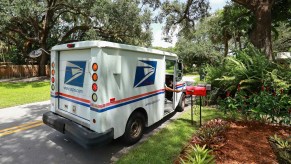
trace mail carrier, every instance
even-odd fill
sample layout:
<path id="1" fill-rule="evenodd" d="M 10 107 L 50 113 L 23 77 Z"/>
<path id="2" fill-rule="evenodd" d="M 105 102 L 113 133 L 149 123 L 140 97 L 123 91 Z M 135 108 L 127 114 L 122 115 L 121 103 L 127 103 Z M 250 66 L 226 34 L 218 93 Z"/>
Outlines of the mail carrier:
<path id="1" fill-rule="evenodd" d="M 185 100 L 183 92 L 170 92 L 165 89 L 165 84 L 177 90 L 182 90 L 186 87 L 182 79 L 182 65 L 175 54 L 152 49 L 145 48 L 102 41 L 85 41 L 67 44 L 54 46 L 51 51 L 51 97 L 50 112 L 43 114 L 43 120 L 45 124 L 67 135 L 80 144 L 84 146 L 103 143 L 121 137 L 128 144 L 133 144 L 139 140 L 143 134 L 144 128 L 150 126 L 160 120 L 165 116 L 174 111 L 183 111 Z"/>

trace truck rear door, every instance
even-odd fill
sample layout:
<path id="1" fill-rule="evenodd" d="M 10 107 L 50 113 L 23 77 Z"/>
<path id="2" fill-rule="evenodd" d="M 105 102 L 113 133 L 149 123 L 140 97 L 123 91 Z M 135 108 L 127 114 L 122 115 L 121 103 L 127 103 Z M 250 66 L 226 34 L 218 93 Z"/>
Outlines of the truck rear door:
<path id="1" fill-rule="evenodd" d="M 82 49 L 84 50 L 79 50 L 59 51 L 59 76 L 58 80 L 59 86 L 59 104 L 57 113 L 58 113 L 69 119 L 70 119 L 83 125 L 89 127 L 90 123 L 90 82 L 91 78 L 89 70 L 89 65 L 91 65 L 90 61 L 91 57 L 91 49 Z"/>

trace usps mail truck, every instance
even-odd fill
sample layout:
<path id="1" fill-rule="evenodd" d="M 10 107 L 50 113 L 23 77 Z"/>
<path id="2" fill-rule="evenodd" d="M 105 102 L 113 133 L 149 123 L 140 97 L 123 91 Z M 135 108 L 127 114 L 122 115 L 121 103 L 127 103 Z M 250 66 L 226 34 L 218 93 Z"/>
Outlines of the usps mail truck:
<path id="1" fill-rule="evenodd" d="M 84 41 L 54 46 L 51 50 L 51 98 L 50 111 L 43 115 L 43 122 L 49 126 L 67 135 L 80 144 L 86 146 L 97 144 L 101 144 L 120 137 L 128 144 L 134 144 L 142 137 L 144 128 L 152 125 L 167 115 L 174 111 L 183 111 L 185 103 L 185 97 L 183 92 L 170 92 L 165 89 L 165 84 L 172 84 L 173 89 L 182 90 L 185 88 L 185 84 L 182 80 L 182 64 L 178 59 L 177 55 L 170 53 L 157 50 L 134 46 L 102 41 Z"/>

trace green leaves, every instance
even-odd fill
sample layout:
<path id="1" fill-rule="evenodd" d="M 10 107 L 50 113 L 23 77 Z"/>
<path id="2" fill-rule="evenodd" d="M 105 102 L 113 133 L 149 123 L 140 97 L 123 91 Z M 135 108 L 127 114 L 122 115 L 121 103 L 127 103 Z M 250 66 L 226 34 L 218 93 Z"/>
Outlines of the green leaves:
<path id="1" fill-rule="evenodd" d="M 186 157 L 188 159 L 180 159 L 181 163 L 186 164 L 213 164 L 215 163 L 214 158 L 214 156 L 210 154 L 213 151 L 206 149 L 206 148 L 205 144 L 203 147 L 201 147 L 198 145 L 190 145 L 189 150 L 188 149 L 189 153 Z"/>

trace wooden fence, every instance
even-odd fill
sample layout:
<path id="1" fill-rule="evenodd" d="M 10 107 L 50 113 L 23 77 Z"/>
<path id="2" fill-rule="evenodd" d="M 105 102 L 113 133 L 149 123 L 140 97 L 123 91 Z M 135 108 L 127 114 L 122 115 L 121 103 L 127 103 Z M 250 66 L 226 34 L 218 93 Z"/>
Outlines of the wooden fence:
<path id="1" fill-rule="evenodd" d="M 0 65 L 0 79 L 18 78 L 24 77 L 22 78 L 33 77 L 38 76 L 39 66 L 37 65 Z M 50 69 L 49 65 L 47 65 L 45 66 L 46 72 L 46 76 L 50 76 L 50 72 L 49 67 Z"/>

